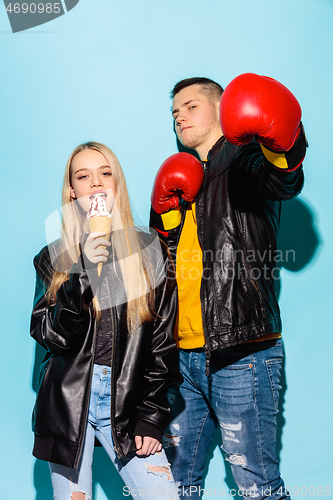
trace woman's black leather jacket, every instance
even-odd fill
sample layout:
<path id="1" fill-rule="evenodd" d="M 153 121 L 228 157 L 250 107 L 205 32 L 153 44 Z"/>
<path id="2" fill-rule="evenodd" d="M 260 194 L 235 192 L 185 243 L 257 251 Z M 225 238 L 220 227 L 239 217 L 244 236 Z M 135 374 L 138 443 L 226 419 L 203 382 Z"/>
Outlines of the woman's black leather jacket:
<path id="1" fill-rule="evenodd" d="M 48 303 L 45 293 L 54 272 L 52 256 L 53 248 L 44 247 L 34 260 L 37 275 L 35 299 L 31 322 L 31 336 L 48 351 L 41 365 L 36 402 L 33 413 L 33 429 L 35 436 L 34 455 L 40 459 L 77 468 L 84 439 L 90 395 L 90 389 L 95 350 L 96 328 L 92 304 L 93 293 L 90 283 L 97 279 L 96 267 L 88 271 L 84 267 L 83 260 L 73 265 L 68 280 L 62 284 L 57 293 L 57 302 L 53 306 Z M 152 322 L 143 324 L 134 332 L 129 334 L 126 325 L 126 300 L 119 300 L 119 296 L 125 292 L 118 275 L 110 286 L 111 302 L 116 305 L 111 308 L 113 325 L 111 379 L 111 424 L 115 448 L 119 458 L 135 453 L 134 430 L 141 423 L 154 426 L 163 432 L 172 418 L 167 396 L 168 387 L 180 384 L 182 379 L 178 370 L 177 349 L 173 336 L 177 307 L 177 296 L 173 271 L 165 249 L 156 249 L 156 239 L 144 233 L 139 233 L 146 255 L 156 270 L 155 285 L 157 317 Z M 113 263 L 109 261 L 108 272 L 114 272 Z"/>
<path id="2" fill-rule="evenodd" d="M 279 266 L 285 256 L 278 253 L 276 241 L 280 217 L 280 202 L 294 197 L 301 191 L 303 184 L 303 175 L 302 166 L 294 167 L 303 161 L 307 143 L 302 129 L 299 138 L 290 152 L 285 154 L 289 169 L 284 170 L 276 168 L 264 157 L 260 145 L 254 141 L 244 146 L 233 145 L 222 137 L 210 151 L 207 161 L 202 162 L 205 174 L 202 186 L 195 200 L 198 237 L 202 251 L 203 272 L 200 293 L 206 353 L 209 358 L 209 352 L 226 348 L 276 332 L 281 332 L 282 327 L 274 283 L 274 279 L 279 277 Z M 184 221 L 187 204 L 181 202 L 182 222 L 178 227 L 165 232 L 161 217 L 152 210 L 150 225 L 156 228 L 176 259 L 177 247 Z"/>

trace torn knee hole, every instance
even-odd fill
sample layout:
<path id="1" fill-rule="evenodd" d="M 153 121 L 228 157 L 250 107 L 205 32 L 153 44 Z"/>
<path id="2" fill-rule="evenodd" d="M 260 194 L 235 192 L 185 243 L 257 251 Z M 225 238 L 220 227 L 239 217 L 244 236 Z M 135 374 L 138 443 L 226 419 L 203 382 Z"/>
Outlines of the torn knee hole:
<path id="1" fill-rule="evenodd" d="M 220 426 L 222 431 L 223 439 L 223 441 L 232 441 L 236 443 L 240 442 L 239 438 L 237 438 L 236 433 L 237 432 L 241 431 L 242 426 L 241 422 L 236 423 L 236 424 L 220 422 Z"/>
<path id="2" fill-rule="evenodd" d="M 167 465 L 169 466 L 158 466 L 147 463 L 145 463 L 146 468 L 148 473 L 152 473 L 161 476 L 164 474 L 166 474 L 167 480 L 171 480 L 171 471 L 169 467 L 170 464 Z"/>
<path id="3" fill-rule="evenodd" d="M 167 433 L 163 436 L 163 440 L 164 448 L 174 447 L 175 446 L 179 446 L 180 444 L 180 440 L 182 436 Z"/>
<path id="4" fill-rule="evenodd" d="M 73 492 L 71 496 L 71 500 L 90 500 L 90 497 L 85 494 L 86 493 L 80 492 Z"/>
<path id="5" fill-rule="evenodd" d="M 227 453 L 225 458 L 230 464 L 234 465 L 238 465 L 244 467 L 246 466 L 246 457 L 243 455 L 239 454 Z"/>

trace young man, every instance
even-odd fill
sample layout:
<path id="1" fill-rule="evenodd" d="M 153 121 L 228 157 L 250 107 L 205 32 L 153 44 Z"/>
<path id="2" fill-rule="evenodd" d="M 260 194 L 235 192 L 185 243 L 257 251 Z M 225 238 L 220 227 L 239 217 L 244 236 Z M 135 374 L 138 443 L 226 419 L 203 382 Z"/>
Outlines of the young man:
<path id="1" fill-rule="evenodd" d="M 303 186 L 302 164 L 307 144 L 300 118 L 301 110 L 295 97 L 278 81 L 252 74 L 244 74 L 232 81 L 224 91 L 217 83 L 205 78 L 190 78 L 177 83 L 172 92 L 174 125 L 178 139 L 185 147 L 195 149 L 201 160 L 201 165 L 193 156 L 174 155 L 164 162 L 156 177 L 152 197 L 151 226 L 155 227 L 175 256 L 179 299 L 178 338 L 181 370 L 184 378 L 183 386 L 169 394 L 175 417 L 165 441 L 175 480 L 184 497 L 198 498 L 207 454 L 216 426 L 220 427 L 225 458 L 230 464 L 233 476 L 240 492 L 245 497 L 279 499 L 290 498 L 280 474 L 276 453 L 276 434 L 281 368 L 284 354 L 281 336 L 282 325 L 274 284 L 277 256 L 276 240 L 280 214 L 280 202 L 295 197 Z"/>

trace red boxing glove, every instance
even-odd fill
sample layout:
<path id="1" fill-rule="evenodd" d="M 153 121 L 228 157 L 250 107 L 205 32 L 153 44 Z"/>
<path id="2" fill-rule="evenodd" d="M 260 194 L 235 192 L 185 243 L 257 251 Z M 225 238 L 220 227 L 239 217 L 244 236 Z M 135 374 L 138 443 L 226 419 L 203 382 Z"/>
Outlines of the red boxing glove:
<path id="1" fill-rule="evenodd" d="M 153 209 L 159 214 L 175 208 L 179 206 L 179 195 L 186 201 L 193 201 L 199 191 L 203 181 L 204 175 L 203 169 L 200 161 L 189 153 L 176 153 L 163 162 L 157 173 L 152 192 L 151 201 Z"/>
<path id="2" fill-rule="evenodd" d="M 220 110 L 221 127 L 226 138 L 229 142 L 239 145 L 249 143 L 254 137 L 260 143 L 274 151 L 288 151 L 293 145 L 299 133 L 301 114 L 301 108 L 295 96 L 282 84 L 271 78 L 250 73 L 245 73 L 232 80 L 225 89 L 222 95 Z"/>

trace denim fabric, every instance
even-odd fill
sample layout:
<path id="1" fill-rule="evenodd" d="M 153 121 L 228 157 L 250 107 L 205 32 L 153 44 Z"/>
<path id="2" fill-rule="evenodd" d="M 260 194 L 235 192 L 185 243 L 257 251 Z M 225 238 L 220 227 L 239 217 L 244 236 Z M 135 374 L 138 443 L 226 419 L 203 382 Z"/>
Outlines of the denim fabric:
<path id="1" fill-rule="evenodd" d="M 281 367 L 284 355 L 282 341 L 280 339 L 244 344 L 212 355 L 210 376 L 205 376 L 205 353 L 200 350 L 186 351 L 180 349 L 180 366 L 184 381 L 180 388 L 170 390 L 169 397 L 174 415 L 174 419 L 165 436 L 165 446 L 167 455 L 172 465 L 172 469 L 175 480 L 180 487 L 180 495 L 186 498 L 190 495 L 192 500 L 200 496 L 199 486 L 202 482 L 203 472 L 209 446 L 216 428 L 219 424 L 222 436 L 222 448 L 225 458 L 230 464 L 234 479 L 244 498 L 279 500 L 290 497 L 285 494 L 284 483 L 280 476 L 278 462 L 276 458 L 276 434 Z"/>
<path id="2" fill-rule="evenodd" d="M 156 497 L 163 500 L 178 499 L 177 491 L 164 450 L 147 457 L 141 457 L 134 455 L 122 459 L 118 459 L 114 450 L 111 432 L 110 413 L 111 368 L 102 365 L 94 365 L 89 412 L 84 444 L 78 470 L 56 464 L 50 463 L 51 478 L 54 492 L 54 500 L 70 500 L 72 493 L 76 491 L 85 493 L 87 499 L 92 499 L 92 461 L 95 437 L 100 441 L 126 485 L 123 490 L 124 497 L 132 496 L 136 498 L 152 498 Z"/>

